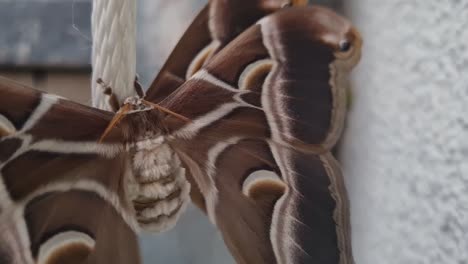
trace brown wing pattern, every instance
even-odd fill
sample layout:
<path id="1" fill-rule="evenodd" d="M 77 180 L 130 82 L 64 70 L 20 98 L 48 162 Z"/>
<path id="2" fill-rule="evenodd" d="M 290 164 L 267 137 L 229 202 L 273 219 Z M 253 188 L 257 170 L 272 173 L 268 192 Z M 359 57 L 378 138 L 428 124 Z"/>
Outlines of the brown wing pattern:
<path id="1" fill-rule="evenodd" d="M 192 187 L 192 198 L 220 229 L 229 248 L 239 263 L 353 263 L 350 245 L 349 215 L 347 197 L 339 167 L 330 153 L 342 130 L 345 106 L 345 77 L 359 59 L 361 45 L 359 35 L 349 22 L 324 8 L 288 8 L 264 18 L 241 34 L 248 27 L 264 16 L 286 5 L 303 5 L 305 1 L 260 0 L 256 1 L 213 1 L 201 13 L 184 36 L 148 92 L 147 99 L 158 103 L 167 95 L 160 105 L 192 119 L 188 124 L 170 116 L 150 124 L 137 125 L 159 131 L 139 131 L 160 133 L 160 124 L 164 125 L 164 138 L 177 153 L 187 168 Z M 64 263 L 135 263 L 139 262 L 135 231 L 137 227 L 134 210 L 127 200 L 125 176 L 129 169 L 129 159 L 123 145 L 133 127 L 113 130 L 102 144 L 97 141 L 112 118 L 111 113 L 90 108 L 53 96 L 41 93 L 0 78 L 0 228 L 0 260 L 5 263 Z M 126 125 L 145 121 L 151 114 L 127 119 Z"/>
<path id="2" fill-rule="evenodd" d="M 0 78 L 0 121 L 7 132 L 0 138 L 0 258 L 6 263 L 96 263 L 139 263 L 137 241 L 134 231 L 137 225 L 131 215 L 132 210 L 125 197 L 124 173 L 127 173 L 126 160 L 122 145 L 118 141 L 121 137 L 116 130 L 103 144 L 96 143 L 113 116 L 113 114 L 80 105 L 55 96 L 44 94 L 2 78 Z"/>
<path id="3" fill-rule="evenodd" d="M 167 116 L 165 123 L 171 133 L 172 145 L 189 169 L 193 181 L 192 198 L 220 229 L 229 248 L 239 263 L 299 263 L 344 264 L 353 263 L 350 240 L 348 201 L 339 167 L 329 151 L 335 145 L 343 126 L 345 102 L 345 78 L 359 59 L 361 42 L 359 35 L 349 22 L 328 9 L 313 7 L 308 8 L 291 8 L 266 17 L 242 34 L 220 51 L 200 70 L 175 92 L 163 101 L 162 105 L 193 120 L 187 124 Z"/>
<path id="4" fill-rule="evenodd" d="M 216 53 L 247 28 L 266 15 L 276 11 L 283 7 L 290 5 L 305 5 L 307 1 L 301 0 L 211 0 L 202 10 L 186 31 L 176 46 L 156 78 L 148 90 L 146 97 L 149 101 L 159 102 L 174 91 L 185 82 L 186 78 L 191 76 L 199 69 Z"/>

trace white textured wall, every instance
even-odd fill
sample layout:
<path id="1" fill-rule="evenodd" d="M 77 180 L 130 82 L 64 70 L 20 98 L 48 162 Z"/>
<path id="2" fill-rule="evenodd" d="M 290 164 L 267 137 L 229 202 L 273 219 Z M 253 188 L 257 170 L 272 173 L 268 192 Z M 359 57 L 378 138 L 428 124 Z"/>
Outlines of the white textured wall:
<path id="1" fill-rule="evenodd" d="M 362 61 L 354 78 L 354 99 L 342 152 L 342 158 L 351 197 L 354 234 L 353 240 L 356 264 L 468 264 L 468 0 L 385 0 L 349 0 L 348 11 L 363 35 L 365 43 Z"/>

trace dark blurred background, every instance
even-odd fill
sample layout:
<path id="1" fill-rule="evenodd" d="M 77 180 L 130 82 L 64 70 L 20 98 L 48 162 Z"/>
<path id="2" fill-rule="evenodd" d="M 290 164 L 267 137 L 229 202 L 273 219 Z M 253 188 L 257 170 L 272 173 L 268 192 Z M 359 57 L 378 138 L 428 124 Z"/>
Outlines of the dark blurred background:
<path id="1" fill-rule="evenodd" d="M 468 163 L 468 29 L 468 0 L 386 0 L 310 1 L 310 4 L 325 4 L 348 16 L 360 30 L 364 38 L 363 57 L 352 78 L 352 97 L 348 121 L 339 156 L 342 163 L 351 201 L 354 253 L 357 264 L 468 264 Z M 0 74 L 17 80 L 42 90 L 61 95 L 86 104 L 90 104 L 90 61 L 91 47 L 90 16 L 92 0 L 0 0 Z M 148 85 L 185 29 L 206 1 L 198 0 L 139 0 L 138 19 L 138 71 L 144 84 Z M 204 263 L 234 263 L 216 230 L 196 208 L 190 207 L 175 229 L 166 233 L 155 235 L 144 235 L 141 239 L 145 263 Z"/>

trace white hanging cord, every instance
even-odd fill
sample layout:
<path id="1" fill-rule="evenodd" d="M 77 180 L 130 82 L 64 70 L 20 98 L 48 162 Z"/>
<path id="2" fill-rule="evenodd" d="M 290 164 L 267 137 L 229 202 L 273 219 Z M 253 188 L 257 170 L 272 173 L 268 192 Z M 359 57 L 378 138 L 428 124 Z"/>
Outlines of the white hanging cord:
<path id="1" fill-rule="evenodd" d="M 93 44 L 92 63 L 93 70 L 92 79 L 92 103 L 94 107 L 107 110 L 112 110 L 108 102 L 110 96 L 103 94 L 104 90 L 102 85 L 98 84 L 96 80 L 100 79 L 111 88 L 120 104 L 128 97 L 137 95 L 134 88 L 134 82 L 136 74 L 136 10 L 137 0 L 93 0 L 92 27 Z"/>

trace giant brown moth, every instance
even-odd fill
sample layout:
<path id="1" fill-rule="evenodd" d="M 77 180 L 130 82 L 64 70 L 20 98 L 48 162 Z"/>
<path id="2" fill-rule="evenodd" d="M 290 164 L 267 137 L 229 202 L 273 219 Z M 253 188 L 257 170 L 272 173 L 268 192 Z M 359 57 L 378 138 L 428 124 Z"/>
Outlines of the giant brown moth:
<path id="1" fill-rule="evenodd" d="M 330 152 L 342 131 L 345 114 L 346 76 L 360 58 L 361 40 L 358 33 L 347 20 L 325 8 L 305 6 L 305 1 L 259 0 L 212 0 L 201 12 L 184 35 L 144 97 L 128 98 L 116 113 L 100 110 L 37 91 L 3 78 L 0 84 L 0 263 L 140 263 L 136 234 L 140 229 L 158 231 L 172 228 L 190 197 L 219 229 L 227 246 L 238 263 L 292 263 L 353 264 L 350 242 L 349 211 L 347 196 L 339 166 Z"/>

